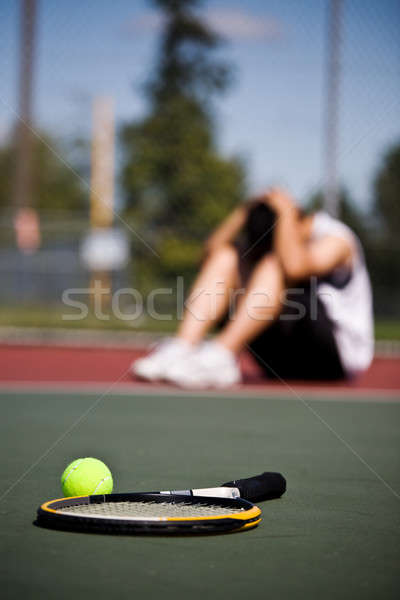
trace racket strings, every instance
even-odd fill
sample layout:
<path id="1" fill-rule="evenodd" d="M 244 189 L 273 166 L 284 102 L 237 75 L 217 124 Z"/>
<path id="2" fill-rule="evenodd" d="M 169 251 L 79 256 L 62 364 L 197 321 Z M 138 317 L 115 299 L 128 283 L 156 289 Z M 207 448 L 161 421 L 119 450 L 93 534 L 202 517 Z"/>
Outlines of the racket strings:
<path id="1" fill-rule="evenodd" d="M 124 501 L 122 502 L 110 502 L 70 506 L 57 509 L 57 512 L 65 514 L 74 515 L 83 517 L 124 518 L 153 518 L 157 517 L 162 518 L 171 518 L 188 517 L 186 518 L 221 516 L 244 512 L 243 507 L 223 507 L 216 505 L 205 503 L 187 503 L 155 502 L 133 501 Z"/>

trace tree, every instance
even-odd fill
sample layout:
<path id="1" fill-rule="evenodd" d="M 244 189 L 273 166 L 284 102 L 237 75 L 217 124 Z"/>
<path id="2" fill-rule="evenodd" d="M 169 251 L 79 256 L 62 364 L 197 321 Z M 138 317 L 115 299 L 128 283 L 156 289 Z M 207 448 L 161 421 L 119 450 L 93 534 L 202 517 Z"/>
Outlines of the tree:
<path id="1" fill-rule="evenodd" d="M 156 276 L 182 274 L 190 275 L 200 257 L 202 240 L 238 201 L 244 192 L 244 178 L 242 165 L 238 159 L 227 160 L 219 156 L 214 138 L 211 99 L 214 94 L 225 92 L 230 80 L 230 70 L 225 64 L 215 60 L 211 53 L 222 41 L 210 30 L 193 11 L 199 0 L 153 0 L 166 16 L 155 74 L 146 84 L 145 91 L 149 101 L 149 114 L 141 121 L 124 126 L 121 135 L 125 157 L 122 180 L 128 203 L 128 212 L 134 219 L 136 224 L 152 235 L 152 240 L 161 258 L 150 266 Z"/>
<path id="2" fill-rule="evenodd" d="M 390 237 L 397 238 L 400 232 L 400 143 L 390 149 L 386 154 L 375 180 L 375 210 L 378 216 L 381 220 L 387 233 Z"/>
<path id="3" fill-rule="evenodd" d="M 377 173 L 374 184 L 375 199 L 374 204 L 374 216 L 379 226 L 368 249 L 368 253 L 372 279 L 374 284 L 375 294 L 375 305 L 377 313 L 386 316 L 399 318 L 400 294 L 400 245 L 399 241 L 400 227 L 400 144 L 397 144 L 386 153 Z"/>
<path id="4" fill-rule="evenodd" d="M 191 97 L 196 100 L 206 101 L 209 93 L 225 90 L 230 80 L 230 70 L 226 64 L 212 60 L 210 52 L 221 44 L 221 38 L 209 29 L 191 10 L 197 5 L 201 4 L 203 0 L 153 0 L 154 4 L 164 11 L 167 23 L 161 43 L 159 60 L 154 79 L 150 79 L 147 85 L 147 91 L 151 100 L 159 105 L 178 96 Z"/>
<path id="5" fill-rule="evenodd" d="M 75 172 L 68 168 L 67 164 L 60 159 L 61 151 L 57 143 L 47 135 L 41 133 L 41 139 L 34 138 L 33 147 L 33 166 L 34 180 L 33 178 L 35 207 L 39 210 L 84 210 L 87 204 L 86 199 L 87 194 Z M 15 147 L 10 143 L 0 148 L 0 210 L 12 209 L 12 176 L 15 166 Z"/>

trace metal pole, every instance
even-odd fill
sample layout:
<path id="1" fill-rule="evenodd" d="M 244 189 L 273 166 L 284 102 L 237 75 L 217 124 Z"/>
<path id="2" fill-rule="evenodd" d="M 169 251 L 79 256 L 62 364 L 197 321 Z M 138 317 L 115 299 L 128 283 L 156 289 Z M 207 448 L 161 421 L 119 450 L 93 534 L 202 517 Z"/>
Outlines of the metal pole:
<path id="1" fill-rule="evenodd" d="M 114 214 L 114 153 L 115 149 L 114 112 L 112 99 L 107 97 L 96 97 L 94 101 L 93 116 L 92 150 L 91 163 L 90 219 L 92 228 L 100 227 L 107 228 L 112 226 Z"/>
<path id="2" fill-rule="evenodd" d="M 97 228 L 108 229 L 112 227 L 114 212 L 114 148 L 115 144 L 114 119 L 114 112 L 111 98 L 97 97 L 94 102 L 93 119 L 91 174 L 90 215 L 90 222 L 92 230 Z M 110 305 L 111 301 L 112 276 L 109 272 L 103 270 L 91 273 L 90 288 L 94 292 L 91 297 L 95 307 L 100 308 L 104 313 Z"/>
<path id="3" fill-rule="evenodd" d="M 339 106 L 340 70 L 340 65 L 341 27 L 343 0 L 329 0 L 328 17 L 327 52 L 326 95 L 324 145 L 324 153 L 325 157 L 324 166 L 324 201 L 326 210 L 333 216 L 338 216 L 340 208 L 339 203 L 338 169 L 337 165 L 338 159 Z"/>
<path id="4" fill-rule="evenodd" d="M 32 178 L 33 172 L 32 157 L 33 149 L 32 144 L 33 140 L 31 131 L 32 125 L 33 68 L 35 44 L 36 4 L 36 0 L 21 0 L 20 40 L 20 56 L 18 102 L 18 119 L 16 125 L 16 158 L 14 192 L 14 205 L 17 209 L 33 205 Z"/>

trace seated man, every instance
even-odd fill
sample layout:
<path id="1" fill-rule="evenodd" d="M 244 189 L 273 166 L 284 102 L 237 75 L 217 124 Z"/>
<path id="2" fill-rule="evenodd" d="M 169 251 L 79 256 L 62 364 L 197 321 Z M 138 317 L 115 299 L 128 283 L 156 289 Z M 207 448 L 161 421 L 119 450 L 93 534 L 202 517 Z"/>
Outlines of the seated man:
<path id="1" fill-rule="evenodd" d="M 286 193 L 277 189 L 272 189 L 247 204 L 237 208 L 214 233 L 206 244 L 207 256 L 186 304 L 186 312 L 175 337 L 162 342 L 150 355 L 135 362 L 132 367 L 133 374 L 148 380 L 167 380 L 185 387 L 226 387 L 239 382 L 241 378 L 237 357 L 243 349 L 248 349 L 270 377 L 281 379 L 335 380 L 352 376 L 368 368 L 373 356 L 373 326 L 371 289 L 360 243 L 354 233 L 345 225 L 321 211 L 305 217 Z M 224 319 L 223 326 L 212 341 L 203 341 L 210 329 Z M 242 232 L 242 243 L 233 243 Z"/>

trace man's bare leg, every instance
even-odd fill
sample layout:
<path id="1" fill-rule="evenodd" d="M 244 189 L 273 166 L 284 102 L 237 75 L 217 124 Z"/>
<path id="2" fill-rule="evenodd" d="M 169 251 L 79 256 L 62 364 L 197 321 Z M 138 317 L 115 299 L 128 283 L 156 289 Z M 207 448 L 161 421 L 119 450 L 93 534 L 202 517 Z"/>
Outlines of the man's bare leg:
<path id="1" fill-rule="evenodd" d="M 166 379 L 181 386 L 193 388 L 212 387 L 229 387 L 241 381 L 241 374 L 236 356 L 245 345 L 277 318 L 280 312 L 285 289 L 283 272 L 275 256 L 271 255 L 259 262 L 254 270 L 234 316 L 215 340 L 199 346 L 195 353 L 186 352 L 183 359 L 175 362 L 166 374 Z M 190 325 L 191 340 L 199 340 L 201 336 L 214 321 L 210 316 L 210 304 L 195 300 L 196 307 L 202 307 L 207 318 L 201 323 L 191 317 L 186 321 L 185 326 Z M 220 270 L 214 262 L 212 269 L 210 263 L 196 283 L 215 293 L 215 286 Z M 230 269 L 225 270 L 224 286 L 225 292 L 235 285 L 235 278 L 237 257 L 235 252 L 234 258 L 229 254 Z M 226 308 L 229 296 L 221 294 L 218 304 L 222 314 Z M 226 276 L 229 271 L 231 280 Z M 235 289 L 241 293 L 239 286 Z"/>
<path id="2" fill-rule="evenodd" d="M 200 272 L 193 286 L 190 296 L 186 302 L 186 312 L 177 333 L 177 337 L 191 344 L 196 344 L 202 339 L 212 326 L 222 318 L 228 309 L 232 291 L 238 287 L 239 283 L 238 258 L 237 253 L 231 245 L 225 245 L 211 253 Z"/>
<path id="3" fill-rule="evenodd" d="M 257 264 L 248 283 L 245 296 L 241 299 L 236 313 L 223 330 L 214 340 L 234 353 L 238 353 L 259 334 L 275 321 L 281 312 L 285 289 L 285 281 L 283 272 L 278 260 L 274 255 L 268 255 Z"/>

